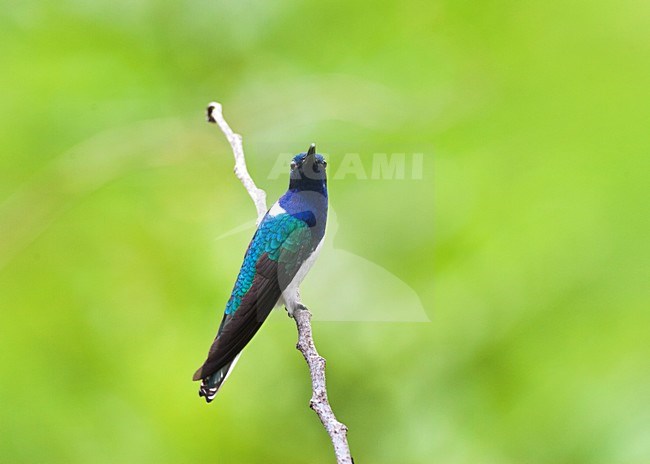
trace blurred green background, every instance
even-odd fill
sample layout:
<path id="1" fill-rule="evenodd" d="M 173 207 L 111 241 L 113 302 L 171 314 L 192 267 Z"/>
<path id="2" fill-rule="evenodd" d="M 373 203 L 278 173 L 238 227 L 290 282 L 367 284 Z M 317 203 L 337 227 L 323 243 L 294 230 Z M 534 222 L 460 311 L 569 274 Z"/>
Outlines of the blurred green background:
<path id="1" fill-rule="evenodd" d="M 268 176 L 279 157 L 302 151 L 313 140 L 328 157 L 330 173 L 351 153 L 358 153 L 369 174 L 374 153 L 424 153 L 422 179 L 367 179 L 351 174 L 330 181 L 331 204 L 339 222 L 331 250 L 350 253 L 381 267 L 413 290 L 431 322 L 314 322 L 317 345 L 328 360 L 329 395 L 338 417 L 348 425 L 353 455 L 358 463 L 650 463 L 650 400 L 648 178 L 650 151 L 650 4 L 641 1 L 495 2 L 101 1 L 71 0 L 56 2 L 4 2 L 0 14 L 0 147 L 0 462 L 10 463 L 167 463 L 334 462 L 328 437 L 307 405 L 310 394 L 306 365 L 295 348 L 295 326 L 278 310 L 254 340 L 214 403 L 206 407 L 189 378 L 204 359 L 251 233 L 254 206 L 232 173 L 232 156 L 222 134 L 203 120 L 206 103 L 219 100 L 232 127 L 243 135 L 251 173 L 273 202 L 286 188 L 287 176 Z M 308 285 L 325 290 L 320 298 L 303 295 L 317 317 L 332 306 L 345 313 L 383 291 L 381 282 L 347 286 L 356 272 L 325 253 Z M 398 319 L 413 309 L 392 301 L 389 309 Z M 353 308 L 340 307 L 340 296 L 351 298 Z M 219 237 L 248 222 L 242 233 Z"/>

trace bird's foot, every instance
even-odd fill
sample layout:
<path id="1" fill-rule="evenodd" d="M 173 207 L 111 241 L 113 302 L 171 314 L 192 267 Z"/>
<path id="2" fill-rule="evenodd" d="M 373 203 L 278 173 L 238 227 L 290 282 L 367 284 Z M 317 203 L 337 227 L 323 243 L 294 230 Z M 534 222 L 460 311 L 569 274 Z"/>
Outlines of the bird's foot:
<path id="1" fill-rule="evenodd" d="M 295 307 L 285 307 L 290 318 L 294 318 L 294 315 L 296 311 L 306 310 L 307 308 L 302 303 L 298 303 Z"/>

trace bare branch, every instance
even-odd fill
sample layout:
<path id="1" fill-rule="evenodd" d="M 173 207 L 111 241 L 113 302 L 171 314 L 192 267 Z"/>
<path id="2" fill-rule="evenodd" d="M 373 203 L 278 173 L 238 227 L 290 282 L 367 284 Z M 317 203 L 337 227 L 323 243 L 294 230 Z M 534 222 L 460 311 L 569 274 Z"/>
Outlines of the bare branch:
<path id="1" fill-rule="evenodd" d="M 312 316 L 307 307 L 303 306 L 293 313 L 298 331 L 298 342 L 296 347 L 302 354 L 309 366 L 312 384 L 312 397 L 310 401 L 310 407 L 316 412 L 329 435 L 333 444 L 338 464 L 352 464 L 352 460 L 347 439 L 347 427 L 336 419 L 328 400 L 325 372 L 326 360 L 318 353 L 313 340 L 310 320 Z"/>
<path id="2" fill-rule="evenodd" d="M 301 352 L 309 367 L 312 386 L 312 396 L 309 407 L 315 411 L 331 439 L 338 464 L 353 464 L 347 440 L 347 427 L 337 420 L 329 403 L 326 386 L 325 367 L 326 361 L 317 351 L 313 341 L 311 323 L 311 314 L 305 306 L 301 305 L 299 309 L 293 313 L 298 333 L 298 341 L 296 348 Z M 257 187 L 247 170 L 241 135 L 234 133 L 224 118 L 222 112 L 222 107 L 219 103 L 213 102 L 207 107 L 207 116 L 208 122 L 217 123 L 231 145 L 235 160 L 235 173 L 253 200 L 257 210 L 257 223 L 259 224 L 267 211 L 265 191 Z"/>
<path id="3" fill-rule="evenodd" d="M 248 172 L 246 164 L 241 135 L 234 132 L 226 121 L 223 116 L 221 103 L 213 102 L 208 105 L 207 112 L 207 118 L 208 122 L 215 123 L 219 126 L 231 146 L 235 160 L 235 166 L 234 171 L 236 176 L 240 180 L 251 197 L 257 210 L 257 223 L 259 224 L 267 211 L 266 198 L 266 192 L 258 188 Z"/>

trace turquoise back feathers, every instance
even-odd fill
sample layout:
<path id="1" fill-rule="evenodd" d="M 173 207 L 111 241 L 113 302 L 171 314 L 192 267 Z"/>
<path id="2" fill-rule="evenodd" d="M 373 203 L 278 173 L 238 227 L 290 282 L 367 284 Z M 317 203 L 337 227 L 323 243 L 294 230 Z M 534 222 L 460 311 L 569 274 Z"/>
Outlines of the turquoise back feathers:
<path id="1" fill-rule="evenodd" d="M 256 233 L 253 238 L 245 255 L 244 260 L 230 298 L 226 306 L 225 313 L 230 316 L 237 311 L 243 298 L 250 289 L 256 274 L 256 266 L 260 258 L 266 253 L 270 260 L 286 264 L 280 268 L 291 268 L 291 262 L 297 262 L 302 247 L 306 244 L 311 244 L 311 232 L 307 223 L 301 219 L 285 213 L 274 216 L 267 214 L 260 224 Z"/>

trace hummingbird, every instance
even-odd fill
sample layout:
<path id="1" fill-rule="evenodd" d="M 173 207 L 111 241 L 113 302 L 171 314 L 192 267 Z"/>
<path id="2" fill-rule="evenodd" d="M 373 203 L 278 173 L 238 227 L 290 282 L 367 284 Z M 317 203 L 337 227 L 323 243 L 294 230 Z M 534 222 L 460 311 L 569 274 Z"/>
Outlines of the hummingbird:
<path id="1" fill-rule="evenodd" d="M 322 155 L 316 153 L 315 144 L 311 144 L 307 152 L 296 155 L 290 165 L 289 188 L 267 212 L 260 223 L 248 247 L 218 330 L 205 362 L 194 374 L 193 381 L 201 380 L 199 395 L 210 403 L 235 366 L 243 349 L 251 340 L 276 305 L 284 305 L 290 317 L 301 308 L 299 286 L 316 259 L 323 243 L 327 218 L 328 202 L 326 171 L 327 164 Z"/>

